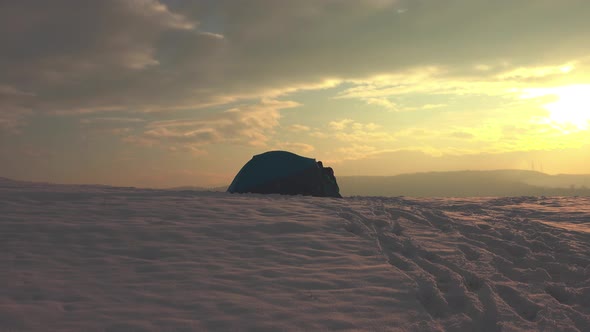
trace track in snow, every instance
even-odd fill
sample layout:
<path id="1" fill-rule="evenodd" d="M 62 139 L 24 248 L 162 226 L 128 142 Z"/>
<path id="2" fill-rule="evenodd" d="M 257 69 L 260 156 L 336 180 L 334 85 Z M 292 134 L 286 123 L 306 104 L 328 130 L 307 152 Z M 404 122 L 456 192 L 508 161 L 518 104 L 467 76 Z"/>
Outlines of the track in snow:
<path id="1" fill-rule="evenodd" d="M 371 238 L 387 262 L 416 283 L 416 296 L 432 318 L 451 330 L 501 331 L 504 326 L 517 329 L 562 328 L 583 331 L 590 330 L 590 235 L 589 200 L 584 198 L 554 198 L 519 197 L 492 199 L 436 199 L 358 198 L 354 208 L 346 207 L 341 209 L 340 216 L 347 220 L 346 229 L 358 236 Z M 566 317 L 567 323 L 555 322 Z"/>
<path id="2" fill-rule="evenodd" d="M 590 331 L 590 199 L 530 197 L 475 199 L 424 199 L 355 197 L 339 199 L 211 193 L 88 186 L 63 186 L 12 182 L 0 184 L 0 284 L 0 331 L 81 331 L 306 330 L 489 331 L 540 330 Z"/>

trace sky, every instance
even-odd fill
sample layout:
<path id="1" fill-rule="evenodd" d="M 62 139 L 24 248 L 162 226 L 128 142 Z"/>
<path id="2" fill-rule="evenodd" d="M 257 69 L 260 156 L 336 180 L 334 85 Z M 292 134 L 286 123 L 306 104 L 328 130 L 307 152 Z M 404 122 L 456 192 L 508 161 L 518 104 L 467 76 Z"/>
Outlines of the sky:
<path id="1" fill-rule="evenodd" d="M 75 0 L 9 0 L 0 3 L 0 176 L 24 180 L 150 187 L 227 185 L 251 156 L 270 150 L 286 150 L 317 159 L 334 168 L 336 175 L 389 175 L 429 171 L 511 169 L 528 169 L 551 173 L 590 173 L 590 2 L 586 0 L 360 0 L 110 0 L 83 2 Z"/>

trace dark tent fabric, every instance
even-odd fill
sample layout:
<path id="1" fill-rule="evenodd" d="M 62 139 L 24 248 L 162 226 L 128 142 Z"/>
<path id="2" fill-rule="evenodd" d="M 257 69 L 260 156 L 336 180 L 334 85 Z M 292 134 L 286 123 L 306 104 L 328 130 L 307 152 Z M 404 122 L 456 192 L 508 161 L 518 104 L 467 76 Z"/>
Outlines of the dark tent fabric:
<path id="1" fill-rule="evenodd" d="M 260 193 L 267 194 L 274 193 L 294 195 L 303 195 L 340 197 L 339 190 L 331 168 L 325 168 L 314 159 L 303 157 L 287 151 L 270 151 L 255 156 L 243 166 L 234 179 L 228 189 L 229 193 Z"/>

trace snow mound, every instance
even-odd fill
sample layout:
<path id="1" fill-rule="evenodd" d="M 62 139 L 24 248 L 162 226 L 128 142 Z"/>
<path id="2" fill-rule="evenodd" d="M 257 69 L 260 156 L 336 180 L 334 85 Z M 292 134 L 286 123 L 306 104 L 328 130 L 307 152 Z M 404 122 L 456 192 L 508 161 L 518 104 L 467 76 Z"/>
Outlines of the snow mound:
<path id="1" fill-rule="evenodd" d="M 239 195 L 181 190 L 152 190 L 91 186 L 62 186 L 42 184 L 0 182 L 0 265 L 0 331 L 173 331 L 214 330 L 256 331 L 277 330 L 497 331 L 540 330 L 590 331 L 590 199 L 584 198 L 535 197 L 458 199 L 352 198 L 338 199 L 268 195 Z"/>

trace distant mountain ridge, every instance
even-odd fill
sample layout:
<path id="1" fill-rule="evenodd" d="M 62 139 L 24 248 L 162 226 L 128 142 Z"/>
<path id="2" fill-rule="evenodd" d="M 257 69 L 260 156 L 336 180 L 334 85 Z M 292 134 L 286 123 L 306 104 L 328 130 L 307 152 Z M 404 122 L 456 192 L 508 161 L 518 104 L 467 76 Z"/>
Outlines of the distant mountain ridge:
<path id="1" fill-rule="evenodd" d="M 470 197 L 505 196 L 590 196 L 590 174 L 571 175 L 567 174 L 551 175 L 535 171 L 519 170 L 494 170 L 492 171 L 458 171 L 417 173 L 392 176 L 338 176 L 338 181 L 342 194 L 348 196 L 403 196 L 426 197 Z"/>
<path id="2" fill-rule="evenodd" d="M 391 176 L 336 176 L 342 196 L 398 196 L 421 197 L 479 197 L 502 196 L 590 196 L 590 174 L 563 174 L 551 175 L 535 171 L 519 170 L 494 170 L 490 171 L 459 171 L 414 173 Z M 4 187 L 33 186 L 47 185 L 49 183 L 15 180 L 0 176 L 0 186 Z M 181 187 L 166 188 L 170 190 L 180 190 L 225 192 L 228 186 L 210 187 L 183 186 Z M 87 186 L 89 185 L 61 185 L 64 186 Z M 112 187 L 103 185 L 95 185 L 99 187 Z"/>
<path id="3" fill-rule="evenodd" d="M 198 191 L 203 191 L 220 192 L 224 192 L 227 190 L 228 186 L 209 187 L 193 186 L 178 186 L 180 187 L 175 187 L 167 188 L 165 189 L 174 190 L 179 190 Z"/>

